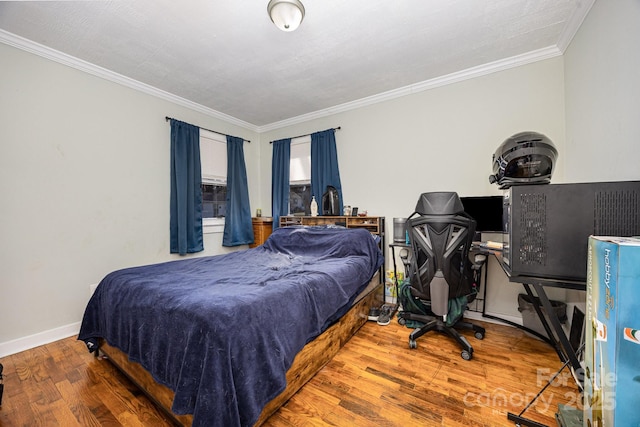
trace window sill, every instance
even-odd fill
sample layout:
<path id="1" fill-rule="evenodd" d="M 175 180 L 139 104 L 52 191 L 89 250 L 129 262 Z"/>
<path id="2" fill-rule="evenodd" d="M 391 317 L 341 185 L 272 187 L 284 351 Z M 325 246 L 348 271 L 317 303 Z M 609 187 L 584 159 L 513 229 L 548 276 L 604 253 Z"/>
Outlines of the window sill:
<path id="1" fill-rule="evenodd" d="M 225 218 L 203 218 L 203 234 L 224 233 Z"/>

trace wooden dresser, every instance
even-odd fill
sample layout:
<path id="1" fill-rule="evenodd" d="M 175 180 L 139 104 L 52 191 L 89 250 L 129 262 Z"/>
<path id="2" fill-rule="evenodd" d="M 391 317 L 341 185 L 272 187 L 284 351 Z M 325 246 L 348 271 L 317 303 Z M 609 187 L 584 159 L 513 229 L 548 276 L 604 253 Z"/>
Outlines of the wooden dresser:
<path id="1" fill-rule="evenodd" d="M 250 248 L 253 248 L 263 244 L 272 232 L 273 218 L 271 217 L 253 217 L 252 222 L 254 237 L 254 243 L 249 245 Z"/>

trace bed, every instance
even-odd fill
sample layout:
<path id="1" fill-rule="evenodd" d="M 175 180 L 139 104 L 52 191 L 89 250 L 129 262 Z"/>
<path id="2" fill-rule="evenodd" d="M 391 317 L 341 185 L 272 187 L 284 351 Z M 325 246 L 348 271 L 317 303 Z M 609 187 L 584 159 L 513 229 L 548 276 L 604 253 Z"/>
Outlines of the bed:
<path id="1" fill-rule="evenodd" d="M 317 227 L 286 227 L 277 229 L 264 244 L 256 248 L 210 257 L 193 258 L 115 271 L 106 276 L 100 283 L 86 308 L 78 338 L 85 342 L 90 351 L 101 351 L 181 424 L 197 426 L 247 426 L 260 424 L 320 369 L 365 321 L 367 312 L 381 289 L 377 273 L 383 262 L 382 254 L 373 236 L 367 230 Z"/>

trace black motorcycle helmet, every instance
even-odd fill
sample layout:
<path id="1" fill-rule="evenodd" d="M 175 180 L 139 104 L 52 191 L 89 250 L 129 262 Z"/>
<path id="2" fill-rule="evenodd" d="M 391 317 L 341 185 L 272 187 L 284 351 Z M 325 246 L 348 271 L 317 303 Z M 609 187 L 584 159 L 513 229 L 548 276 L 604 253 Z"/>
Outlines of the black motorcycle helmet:
<path id="1" fill-rule="evenodd" d="M 545 184 L 550 182 L 558 153 L 552 141 L 541 133 L 528 131 L 515 134 L 504 141 L 498 148 L 493 156 L 493 175 L 489 175 L 489 182 L 498 184 L 501 189 L 505 189 L 514 185 L 531 184 Z"/>

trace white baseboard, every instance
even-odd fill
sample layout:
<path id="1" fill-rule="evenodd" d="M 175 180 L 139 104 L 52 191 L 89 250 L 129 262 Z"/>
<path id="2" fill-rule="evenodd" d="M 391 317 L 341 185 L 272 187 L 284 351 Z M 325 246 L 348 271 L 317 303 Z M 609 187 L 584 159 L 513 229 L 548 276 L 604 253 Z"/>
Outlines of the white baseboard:
<path id="1" fill-rule="evenodd" d="M 78 334 L 80 328 L 81 322 L 71 324 L 7 342 L 0 343 L 0 357 L 3 357 L 33 348 Z M 491 323 L 504 324 L 498 320 L 484 317 L 481 313 L 466 310 L 464 317 L 473 320 L 478 320 Z M 497 313 L 487 313 L 487 314 L 522 325 L 522 317 L 504 315 Z"/>
<path id="2" fill-rule="evenodd" d="M 32 335 L 5 342 L 0 343 L 0 357 L 4 357 L 13 354 L 40 346 L 46 344 L 78 334 L 80 328 L 81 322 L 77 322 L 75 323 L 45 331 Z"/>

